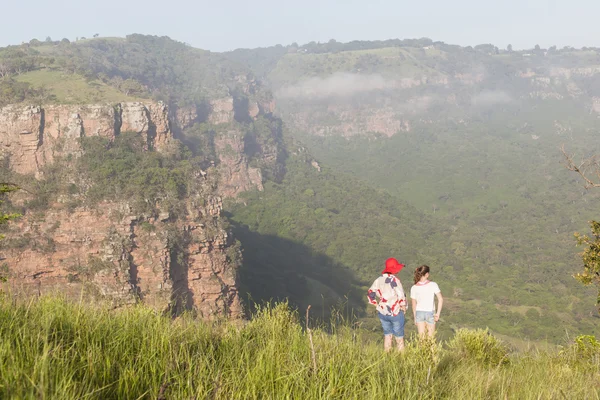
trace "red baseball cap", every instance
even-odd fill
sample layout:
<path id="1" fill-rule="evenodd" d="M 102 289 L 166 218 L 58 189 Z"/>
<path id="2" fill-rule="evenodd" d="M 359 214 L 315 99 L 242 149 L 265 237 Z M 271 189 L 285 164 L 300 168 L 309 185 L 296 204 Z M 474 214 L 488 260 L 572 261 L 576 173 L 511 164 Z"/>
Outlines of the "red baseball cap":
<path id="1" fill-rule="evenodd" d="M 405 265 L 398 262 L 397 259 L 393 258 L 388 258 L 385 263 L 385 268 L 382 272 L 382 274 L 385 273 L 395 274 L 401 271 L 402 269 Z"/>

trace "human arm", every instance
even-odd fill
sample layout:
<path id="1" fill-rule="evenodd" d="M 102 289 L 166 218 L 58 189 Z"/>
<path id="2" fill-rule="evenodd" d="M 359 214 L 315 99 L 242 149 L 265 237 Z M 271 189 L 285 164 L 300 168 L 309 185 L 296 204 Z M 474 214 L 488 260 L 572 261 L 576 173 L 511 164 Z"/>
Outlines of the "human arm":
<path id="1" fill-rule="evenodd" d="M 438 303 L 437 312 L 434 317 L 436 322 L 439 320 L 443 305 L 443 297 L 441 293 L 442 292 L 435 293 L 438 300 Z"/>
<path id="2" fill-rule="evenodd" d="M 369 303 L 373 305 L 377 305 L 377 296 L 378 288 L 377 281 L 376 279 L 371 286 L 368 291 L 367 296 Z"/>
<path id="3" fill-rule="evenodd" d="M 373 305 L 377 305 L 378 304 L 376 298 L 376 292 L 375 292 L 370 289 L 367 295 L 369 303 Z"/>
<path id="4" fill-rule="evenodd" d="M 408 307 L 406 296 L 401 282 L 400 279 L 396 278 L 395 281 L 396 286 L 393 286 L 395 292 L 399 301 L 400 307 L 401 310 L 405 312 L 407 309 L 407 305 Z"/>
<path id="5" fill-rule="evenodd" d="M 416 323 L 416 307 L 417 303 L 416 299 L 412 298 L 411 301 L 412 299 L 412 305 L 413 315 L 415 323 Z"/>

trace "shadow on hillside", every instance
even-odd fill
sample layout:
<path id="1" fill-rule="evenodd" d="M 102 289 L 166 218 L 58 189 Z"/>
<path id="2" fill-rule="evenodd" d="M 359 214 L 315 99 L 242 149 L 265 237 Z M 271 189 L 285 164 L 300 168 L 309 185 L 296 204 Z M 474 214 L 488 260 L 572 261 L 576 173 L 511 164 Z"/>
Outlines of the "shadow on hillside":
<path id="1" fill-rule="evenodd" d="M 362 316 L 364 309 L 361 300 L 360 284 L 351 271 L 326 255 L 315 253 L 308 247 L 299 243 L 273 235 L 265 235 L 250 230 L 246 225 L 233 224 L 234 235 L 242 244 L 243 262 L 239 272 L 240 284 L 240 292 L 249 310 L 254 311 L 257 304 L 273 301 L 278 302 L 286 300 L 303 315 L 308 305 L 311 305 L 311 314 L 314 318 L 328 321 L 334 310 L 340 311 L 336 314 L 349 322 L 352 316 Z"/>

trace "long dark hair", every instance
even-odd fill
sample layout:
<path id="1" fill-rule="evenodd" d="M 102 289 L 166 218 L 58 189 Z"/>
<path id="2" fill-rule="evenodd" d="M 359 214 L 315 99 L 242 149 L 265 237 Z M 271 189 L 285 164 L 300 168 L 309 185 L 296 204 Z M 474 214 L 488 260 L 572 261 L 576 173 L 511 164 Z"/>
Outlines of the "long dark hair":
<path id="1" fill-rule="evenodd" d="M 430 270 L 429 266 L 425 265 L 421 265 L 415 269 L 414 276 L 414 283 L 417 284 L 423 276 L 430 272 Z"/>

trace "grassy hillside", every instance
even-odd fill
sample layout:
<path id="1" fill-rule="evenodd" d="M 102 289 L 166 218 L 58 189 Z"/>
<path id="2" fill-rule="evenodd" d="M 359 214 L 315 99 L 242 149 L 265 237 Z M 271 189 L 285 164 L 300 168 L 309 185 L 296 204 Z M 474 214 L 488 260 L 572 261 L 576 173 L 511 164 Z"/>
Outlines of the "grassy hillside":
<path id="1" fill-rule="evenodd" d="M 343 43 L 332 41 L 325 43 L 310 43 L 300 46 L 296 44 L 255 49 L 239 49 L 223 55 L 237 62 L 246 65 L 277 88 L 280 83 L 296 82 L 298 79 L 341 71 L 350 72 L 375 73 L 397 77 L 406 77 L 436 74 L 450 77 L 456 74 L 466 74 L 486 72 L 499 78 L 510 78 L 510 74 L 503 74 L 511 71 L 531 69 L 538 72 L 555 68 L 587 68 L 600 66 L 600 57 L 597 48 L 577 49 L 573 48 L 508 51 L 489 44 L 463 47 L 442 42 L 433 42 L 428 38 L 412 40 L 358 41 Z"/>
<path id="2" fill-rule="evenodd" d="M 59 101 L 76 102 L 80 99 L 102 98 L 150 97 L 180 104 L 199 104 L 209 99 L 243 91 L 245 79 L 250 71 L 245 67 L 229 60 L 217 53 L 196 49 L 165 37 L 149 36 L 133 34 L 123 38 L 97 38 L 73 42 L 39 42 L 0 48 L 0 63 L 6 70 L 5 76 L 0 76 L 0 87 L 10 81 L 47 85 L 50 92 L 58 90 L 56 94 Z M 82 87 L 81 75 L 86 78 L 88 84 Z M 56 87 L 56 80 L 63 82 L 64 88 Z M 84 90 L 83 94 L 75 94 L 78 89 Z"/>
<path id="3" fill-rule="evenodd" d="M 134 96 L 130 96 L 107 84 L 98 80 L 90 80 L 78 74 L 69 74 L 59 70 L 44 68 L 19 75 L 15 79 L 16 81 L 28 84 L 35 89 L 44 89 L 46 95 L 51 102 L 61 104 L 85 104 L 105 102 L 109 102 L 114 103 L 128 101 L 140 101 L 142 98 Z"/>
<path id="4" fill-rule="evenodd" d="M 315 76 L 326 76 L 336 72 L 358 72 L 369 73 L 376 64 L 377 72 L 386 75 L 394 75 L 409 78 L 415 77 L 419 78 L 424 74 L 430 75 L 435 72 L 428 65 L 415 57 L 411 49 L 391 48 L 379 48 L 381 49 L 348 51 L 334 54 L 327 53 L 323 54 L 307 54 L 301 53 L 287 54 L 280 59 L 273 70 L 269 74 L 269 81 L 277 87 L 284 84 L 294 83 L 303 78 Z M 428 56 L 440 56 L 440 53 L 428 53 Z"/>
<path id="5" fill-rule="evenodd" d="M 510 352 L 502 342 L 483 331 L 461 331 L 443 346 L 419 344 L 411 339 L 404 354 L 384 354 L 380 342 L 344 324 L 332 326 L 333 334 L 321 329 L 313 330 L 314 360 L 311 355 L 310 338 L 299 322 L 299 316 L 283 304 L 261 309 L 249 323 L 223 322 L 203 323 L 184 316 L 173 321 L 143 307 L 114 312 L 101 305 L 70 304 L 57 299 L 45 298 L 25 304 L 13 303 L 7 295 L 0 296 L 0 333 L 3 339 L 0 349 L 0 398 L 50 398 L 73 399 L 141 398 L 252 399 L 276 398 L 331 399 L 395 398 L 416 399 L 442 398 L 455 399 L 517 398 L 521 399 L 550 398 L 599 399 L 600 395 L 600 344 L 592 337 L 583 337 L 559 351 L 535 351 L 519 354 Z"/>

